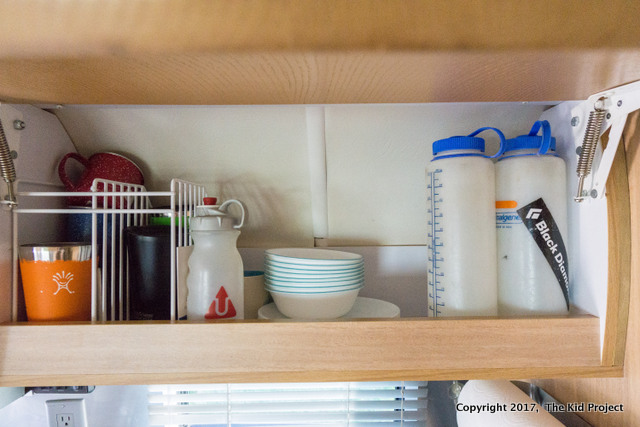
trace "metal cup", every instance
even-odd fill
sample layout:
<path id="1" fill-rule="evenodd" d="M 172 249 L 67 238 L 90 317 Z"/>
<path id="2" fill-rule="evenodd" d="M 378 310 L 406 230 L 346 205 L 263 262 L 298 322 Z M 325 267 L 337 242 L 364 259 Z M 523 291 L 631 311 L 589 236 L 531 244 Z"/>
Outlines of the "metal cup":
<path id="1" fill-rule="evenodd" d="M 91 245 L 83 242 L 55 242 L 48 243 L 21 245 L 19 249 L 21 275 L 28 320 L 33 321 L 91 320 Z"/>
<path id="2" fill-rule="evenodd" d="M 128 257 L 129 299 L 130 316 L 131 320 L 169 320 L 171 311 L 171 266 L 170 262 L 171 250 L 171 227 L 159 225 L 153 226 L 138 226 L 124 228 L 124 242 L 126 246 Z"/>

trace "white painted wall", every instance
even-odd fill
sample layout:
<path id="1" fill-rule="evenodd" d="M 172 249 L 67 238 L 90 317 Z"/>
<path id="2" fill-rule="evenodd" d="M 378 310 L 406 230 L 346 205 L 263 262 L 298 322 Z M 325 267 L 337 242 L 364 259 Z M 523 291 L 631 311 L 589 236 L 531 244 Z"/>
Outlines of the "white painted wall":
<path id="1" fill-rule="evenodd" d="M 331 245 L 425 245 L 427 236 L 425 167 L 432 158 L 431 146 L 434 141 L 456 135 L 467 135 L 480 127 L 491 126 L 500 128 L 508 138 L 526 133 L 547 106 L 535 104 L 490 104 L 369 105 L 344 105 L 327 107 L 326 116 L 329 236 Z M 487 140 L 487 153 L 496 153 L 498 140 L 494 133 L 488 132 L 479 135 Z M 469 180 L 485 178 L 469 176 Z"/>
<path id="2" fill-rule="evenodd" d="M 25 390 L 24 387 L 0 387 L 0 409 L 5 407 L 25 394 Z"/>
<path id="3" fill-rule="evenodd" d="M 93 392 L 86 394 L 36 394 L 29 392 L 22 397 L 0 410 L 0 427 L 18 426 L 33 427 L 48 427 L 46 401 L 49 400 L 72 399 L 84 398 L 87 420 L 89 427 L 142 427 L 148 425 L 147 402 L 147 386 L 97 386 Z"/>
<path id="4" fill-rule="evenodd" d="M 125 155 L 135 161 L 143 170 L 146 188 L 153 191 L 167 191 L 172 177 L 204 184 L 209 195 L 224 199 L 235 198 L 246 202 L 248 217 L 240 242 L 241 246 L 289 245 L 308 246 L 313 245 L 305 113 L 304 106 L 259 107 L 188 107 L 112 106 L 68 106 L 55 111 L 81 153 L 87 157 L 97 152 L 112 151 Z"/>
<path id="5" fill-rule="evenodd" d="M 167 190 L 171 178 L 194 180 L 205 185 L 210 196 L 241 199 L 247 205 L 249 218 L 239 241 L 241 247 L 312 246 L 314 238 L 311 207 L 312 189 L 308 153 L 307 121 L 305 106 L 65 106 L 55 111 L 80 153 L 86 156 L 102 151 L 115 151 L 128 155 L 142 166 L 149 190 Z M 455 135 L 465 135 L 482 126 L 499 126 L 509 137 L 525 133 L 548 105 L 519 103 L 483 104 L 339 105 L 325 106 L 326 182 L 328 213 L 328 243 L 333 246 L 370 245 L 420 245 L 426 243 L 424 170 L 431 157 L 431 145 L 433 141 Z M 496 149 L 494 135 L 487 133 L 488 150 Z"/>

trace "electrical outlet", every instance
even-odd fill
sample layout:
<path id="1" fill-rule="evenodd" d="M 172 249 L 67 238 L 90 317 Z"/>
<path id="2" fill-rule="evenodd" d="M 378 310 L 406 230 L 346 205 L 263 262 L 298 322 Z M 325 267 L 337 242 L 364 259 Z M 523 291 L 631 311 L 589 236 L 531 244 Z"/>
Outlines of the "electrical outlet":
<path id="1" fill-rule="evenodd" d="M 48 420 L 49 427 L 87 427 L 85 404 L 84 399 L 63 399 L 59 400 L 50 400 L 46 401 Z"/>
<path id="2" fill-rule="evenodd" d="M 75 418 L 73 414 L 74 413 L 67 413 L 63 414 L 57 414 L 55 419 L 57 427 L 75 427 Z"/>

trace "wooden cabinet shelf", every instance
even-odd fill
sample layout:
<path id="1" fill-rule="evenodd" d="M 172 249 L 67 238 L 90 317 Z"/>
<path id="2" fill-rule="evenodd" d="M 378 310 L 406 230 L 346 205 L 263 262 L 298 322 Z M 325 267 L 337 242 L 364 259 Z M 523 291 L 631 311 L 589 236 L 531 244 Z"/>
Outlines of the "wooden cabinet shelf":
<path id="1" fill-rule="evenodd" d="M 489 0 L 453 0 L 444 5 L 433 2 L 362 0 L 358 1 L 302 2 L 292 0 L 212 1 L 113 1 L 107 5 L 79 0 L 46 2 L 29 0 L 0 4 L 0 101 L 42 104 L 202 104 L 206 105 L 546 101 L 584 99 L 593 93 L 640 78 L 640 9 L 623 0 L 613 0 L 597 8 L 582 1 L 550 0 L 516 4 Z M 638 213 L 636 200 L 630 207 L 629 184 L 640 182 L 635 170 L 628 178 L 623 147 L 609 183 L 609 303 L 606 320 L 587 315 L 554 318 L 416 319 L 313 322 L 261 321 L 206 323 L 0 324 L 0 385 L 142 384 L 147 383 L 428 379 L 597 377 L 622 375 L 631 277 L 631 216 Z M 606 322 L 602 346 L 600 320 Z M 636 149 L 626 153 L 630 165 Z"/>
<path id="2" fill-rule="evenodd" d="M 306 322 L 280 321 L 231 321 L 212 323 L 179 322 L 67 324 L 7 324 L 0 327 L 0 341 L 4 347 L 0 385 L 35 385 L 174 383 L 292 381 L 434 380 L 478 378 L 525 377 L 529 378 L 618 376 L 622 371 L 620 366 L 602 366 L 600 356 L 599 319 L 586 315 L 546 318 L 480 319 L 412 319 Z"/>

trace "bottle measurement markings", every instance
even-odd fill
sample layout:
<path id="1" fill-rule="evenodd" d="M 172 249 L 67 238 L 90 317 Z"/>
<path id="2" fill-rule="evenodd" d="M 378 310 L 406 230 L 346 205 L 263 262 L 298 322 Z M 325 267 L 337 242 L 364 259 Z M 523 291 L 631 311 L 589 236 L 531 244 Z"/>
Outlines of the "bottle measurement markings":
<path id="1" fill-rule="evenodd" d="M 428 290 L 429 304 L 428 308 L 429 314 L 433 317 L 439 317 L 442 313 L 440 308 L 445 306 L 442 295 L 445 291 L 441 280 L 444 276 L 444 272 L 440 269 L 443 261 L 441 249 L 444 245 L 442 238 L 443 231 L 441 206 L 442 200 L 440 190 L 443 186 L 439 178 L 442 171 L 441 169 L 436 169 L 428 173 L 427 187 L 428 191 L 428 214 L 429 218 L 428 223 L 429 228 L 428 235 L 428 239 L 429 257 L 428 262 L 429 266 L 428 271 Z"/>

